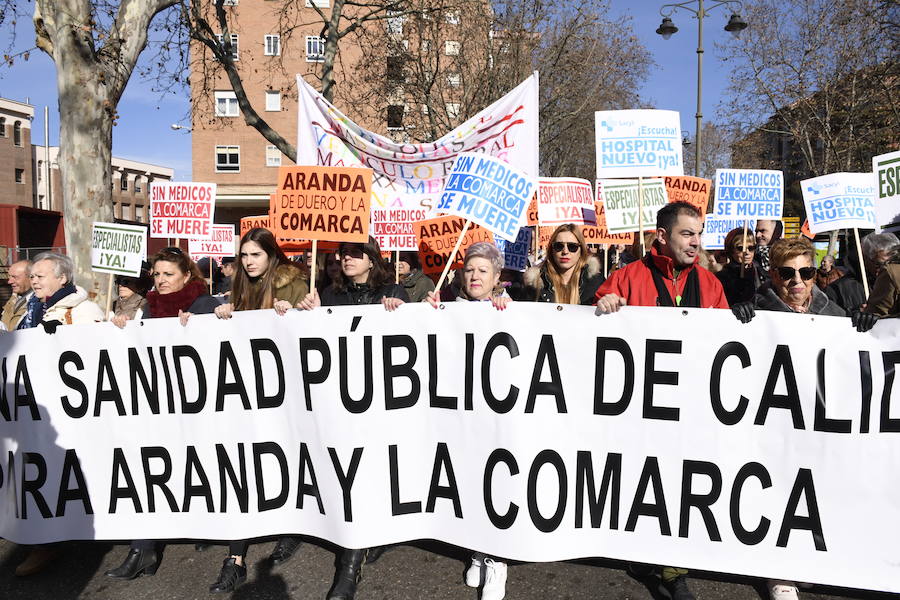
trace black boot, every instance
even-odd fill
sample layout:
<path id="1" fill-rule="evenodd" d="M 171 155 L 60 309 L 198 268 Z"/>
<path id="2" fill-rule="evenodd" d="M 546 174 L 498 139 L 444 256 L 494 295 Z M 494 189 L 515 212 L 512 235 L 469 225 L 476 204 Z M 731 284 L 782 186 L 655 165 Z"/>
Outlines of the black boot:
<path id="1" fill-rule="evenodd" d="M 336 573 L 333 588 L 328 592 L 327 600 L 353 600 L 356 593 L 358 584 L 361 578 L 361 568 L 369 549 L 360 549 L 356 550 L 344 549 L 338 569 Z"/>
<path id="2" fill-rule="evenodd" d="M 301 538 L 297 537 L 281 537 L 270 555 L 269 559 L 273 565 L 278 565 L 287 562 L 294 554 L 300 546 L 302 542 Z"/>
<path id="3" fill-rule="evenodd" d="M 118 567 L 112 570 L 106 571 L 105 575 L 112 578 L 130 580 L 142 575 L 155 575 L 159 565 L 159 561 L 156 552 L 152 550 L 142 550 L 131 548 L 123 563 Z"/>
<path id="4" fill-rule="evenodd" d="M 387 550 L 390 546 L 378 546 L 369 549 L 365 563 L 368 564 L 374 564 Z"/>
<path id="5" fill-rule="evenodd" d="M 230 592 L 246 581 L 247 570 L 245 565 L 237 565 L 235 557 L 229 557 L 224 562 L 218 578 L 209 588 L 209 592 L 216 593 Z"/>

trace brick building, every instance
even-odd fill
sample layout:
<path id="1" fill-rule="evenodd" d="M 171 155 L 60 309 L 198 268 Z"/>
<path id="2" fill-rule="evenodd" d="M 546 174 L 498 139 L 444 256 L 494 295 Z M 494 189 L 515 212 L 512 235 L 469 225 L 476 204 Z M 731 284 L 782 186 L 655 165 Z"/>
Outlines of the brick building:
<path id="1" fill-rule="evenodd" d="M 34 116 L 34 106 L 24 103 L 0 98 L 0 204 L 8 204 L 32 206 L 34 193 L 31 135 L 31 127 Z"/>

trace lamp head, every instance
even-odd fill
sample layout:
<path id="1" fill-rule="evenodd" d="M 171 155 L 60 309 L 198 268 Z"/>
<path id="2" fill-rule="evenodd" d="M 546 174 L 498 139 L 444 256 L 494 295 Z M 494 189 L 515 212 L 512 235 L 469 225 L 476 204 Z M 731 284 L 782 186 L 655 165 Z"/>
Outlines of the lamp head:
<path id="1" fill-rule="evenodd" d="M 661 35 L 664 39 L 668 40 L 672 35 L 678 31 L 678 29 L 674 24 L 671 18 L 667 17 L 664 17 L 661 24 L 656 31 L 657 34 Z"/>
<path id="2" fill-rule="evenodd" d="M 744 21 L 740 15 L 732 14 L 727 24 L 724 29 L 732 34 L 735 38 L 739 37 L 741 32 L 748 27 L 748 24 Z"/>

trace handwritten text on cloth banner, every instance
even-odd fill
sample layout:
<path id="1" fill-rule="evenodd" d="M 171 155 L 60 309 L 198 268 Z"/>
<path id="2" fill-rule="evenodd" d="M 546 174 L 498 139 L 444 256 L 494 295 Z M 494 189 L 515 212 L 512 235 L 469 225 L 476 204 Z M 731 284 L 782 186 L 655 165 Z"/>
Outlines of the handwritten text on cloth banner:
<path id="1" fill-rule="evenodd" d="M 627 307 L 620 314 L 595 317 L 591 308 L 515 303 L 500 314 L 486 303 L 450 303 L 442 310 L 411 303 L 390 314 L 379 307 L 345 307 L 276 315 L 271 311 L 237 313 L 230 322 L 195 314 L 184 328 L 174 318 L 146 321 L 118 330 L 109 324 L 63 326 L 52 336 L 39 329 L 0 335 L 3 394 L 0 404 L 0 536 L 24 544 L 69 539 L 220 538 L 224 527 L 235 540 L 282 533 L 310 534 L 349 548 L 431 538 L 515 560 L 548 561 L 591 556 L 895 592 L 900 591 L 893 524 L 900 521 L 894 474 L 900 467 L 900 393 L 893 374 L 900 359 L 900 326 L 884 319 L 868 334 L 855 333 L 847 318 L 762 313 L 743 326 L 727 311 Z"/>

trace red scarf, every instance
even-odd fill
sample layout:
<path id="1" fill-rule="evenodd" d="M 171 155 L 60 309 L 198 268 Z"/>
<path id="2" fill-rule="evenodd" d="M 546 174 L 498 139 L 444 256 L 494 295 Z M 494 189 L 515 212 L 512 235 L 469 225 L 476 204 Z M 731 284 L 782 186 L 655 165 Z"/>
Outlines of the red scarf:
<path id="1" fill-rule="evenodd" d="M 195 279 L 190 281 L 179 291 L 167 294 L 161 294 L 155 290 L 148 292 L 146 298 L 151 318 L 177 317 L 180 311 L 187 311 L 197 298 L 207 293 L 207 287 L 204 281 Z"/>

